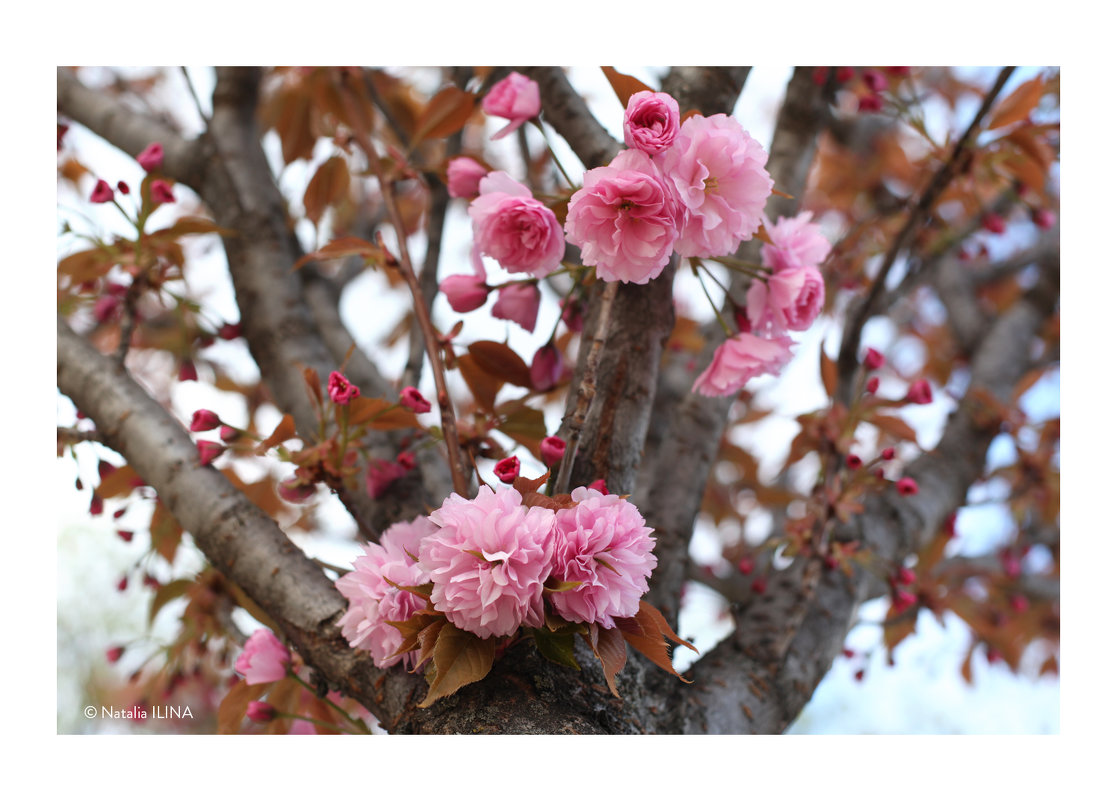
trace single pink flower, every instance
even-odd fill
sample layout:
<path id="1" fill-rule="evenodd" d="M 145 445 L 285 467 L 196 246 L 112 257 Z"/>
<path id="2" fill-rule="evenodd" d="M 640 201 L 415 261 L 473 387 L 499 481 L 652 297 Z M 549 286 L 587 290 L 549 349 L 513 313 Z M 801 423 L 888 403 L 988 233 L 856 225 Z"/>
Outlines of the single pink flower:
<path id="1" fill-rule="evenodd" d="M 255 722 L 260 723 L 266 723 L 274 720 L 277 714 L 277 710 L 272 704 L 262 701 L 257 701 L 248 702 L 246 713 L 246 717 Z"/>
<path id="2" fill-rule="evenodd" d="M 552 574 L 563 582 L 580 582 L 576 588 L 550 594 L 549 599 L 559 617 L 574 622 L 598 623 L 606 628 L 615 628 L 615 618 L 630 618 L 638 612 L 640 597 L 648 591 L 647 580 L 657 563 L 651 529 L 633 504 L 614 495 L 607 495 L 581 486 L 570 493 L 577 506 L 555 513 L 555 551 Z"/>
<path id="3" fill-rule="evenodd" d="M 596 168 L 585 173 L 582 187 L 571 197 L 565 225 L 566 239 L 580 248 L 583 263 L 597 268 L 598 277 L 606 281 L 619 281 L 644 284 L 658 276 L 667 264 L 678 236 L 677 205 L 658 168 L 646 153 L 631 149 L 621 151 L 608 166 Z"/>
<path id="4" fill-rule="evenodd" d="M 162 146 L 159 142 L 155 142 L 148 145 L 141 153 L 137 155 L 136 160 L 145 171 L 149 173 L 159 169 L 162 165 L 164 156 L 164 151 Z"/>
<path id="5" fill-rule="evenodd" d="M 764 374 L 777 374 L 790 359 L 792 341 L 786 336 L 764 339 L 749 333 L 741 333 L 729 339 L 717 348 L 711 363 L 695 382 L 692 391 L 707 396 L 729 396 L 738 394 L 752 377 Z"/>
<path id="6" fill-rule="evenodd" d="M 350 401 L 359 396 L 360 392 L 359 388 L 351 384 L 343 374 L 337 371 L 332 371 L 328 379 L 328 394 L 332 402 L 341 405 L 348 405 Z"/>
<path id="7" fill-rule="evenodd" d="M 420 544 L 419 562 L 434 584 L 430 602 L 456 626 L 483 638 L 506 636 L 515 632 L 521 624 L 536 628 L 543 625 L 543 583 L 549 575 L 553 551 L 554 512 L 543 507 L 523 507 L 521 493 L 508 487 L 494 491 L 485 485 L 472 501 L 453 493 L 429 518 L 439 528 Z"/>
<path id="8" fill-rule="evenodd" d="M 918 379 L 910 385 L 908 392 L 904 399 L 906 401 L 921 405 L 931 403 L 933 398 L 930 383 L 925 379 Z"/>
<path id="9" fill-rule="evenodd" d="M 449 196 L 456 198 L 462 198 L 475 197 L 479 192 L 479 184 L 481 180 L 489 171 L 482 165 L 475 160 L 469 157 L 462 156 L 451 159 L 447 166 L 447 181 Z"/>
<path id="10" fill-rule="evenodd" d="M 472 274 L 457 274 L 449 276 L 441 282 L 439 288 L 445 294 L 452 309 L 459 313 L 466 313 L 477 309 L 484 305 L 488 297 L 490 289 L 486 282 L 486 276 L 482 265 L 479 272 Z"/>
<path id="11" fill-rule="evenodd" d="M 761 333 L 782 333 L 789 330 L 804 331 L 808 329 L 821 310 L 825 295 L 825 284 L 819 271 L 813 267 L 801 267 L 774 272 L 767 280 L 755 279 L 747 292 L 747 310 L 752 332 Z"/>
<path id="12" fill-rule="evenodd" d="M 111 201 L 114 195 L 112 187 L 104 179 L 99 179 L 96 184 L 94 189 L 89 198 L 92 203 L 105 203 Z"/>
<path id="13" fill-rule="evenodd" d="M 496 170 L 480 181 L 481 194 L 470 204 L 468 211 L 473 223 L 474 247 L 476 253 L 492 257 L 506 270 L 512 272 L 527 272 L 538 278 L 542 278 L 559 267 L 564 250 L 563 232 L 552 210 L 532 196 L 530 189 L 517 182 L 506 172 Z"/>
<path id="14" fill-rule="evenodd" d="M 918 495 L 919 489 L 918 483 L 912 478 L 908 477 L 903 477 L 896 482 L 896 488 L 900 495 L 907 496 Z"/>
<path id="15" fill-rule="evenodd" d="M 387 668 L 404 660 L 409 668 L 415 666 L 416 654 L 395 655 L 403 641 L 403 634 L 390 623 L 404 621 L 426 607 L 425 598 L 400 587 L 421 586 L 429 581 L 429 577 L 416 561 L 423 538 L 434 532 L 435 527 L 428 518 L 421 516 L 409 522 L 396 523 L 384 532 L 379 542 L 363 545 L 364 553 L 354 561 L 354 569 L 336 581 L 337 590 L 349 601 L 349 608 L 338 622 L 343 634 L 352 647 L 369 652 L 378 667 Z"/>
<path id="16" fill-rule="evenodd" d="M 650 156 L 654 156 L 666 150 L 673 142 L 679 132 L 680 122 L 679 106 L 676 100 L 668 94 L 660 92 L 642 91 L 633 94 L 629 97 L 624 117 L 624 139 L 627 146 L 643 151 Z"/>
<path id="17" fill-rule="evenodd" d="M 151 183 L 150 189 L 152 202 L 156 205 L 175 202 L 175 198 L 172 190 L 170 186 L 167 182 L 160 180 L 156 180 Z"/>
<path id="18" fill-rule="evenodd" d="M 501 286 L 498 291 L 498 298 L 492 308 L 491 313 L 494 318 L 507 320 L 517 323 L 526 331 L 530 332 L 534 331 L 540 306 L 541 294 L 535 282 L 528 283 L 512 283 Z"/>
<path id="19" fill-rule="evenodd" d="M 806 211 L 792 218 L 780 217 L 773 225 L 766 220 L 766 230 L 771 243 L 761 246 L 761 257 L 763 265 L 775 271 L 807 267 L 819 267 L 829 255 L 831 248 L 829 241 L 823 236 L 820 226 L 812 222 L 812 212 Z"/>
<path id="20" fill-rule="evenodd" d="M 562 355 L 552 341 L 540 347 L 533 357 L 530 369 L 530 376 L 533 388 L 540 392 L 548 391 L 554 388 L 562 377 L 563 369 Z"/>
<path id="21" fill-rule="evenodd" d="M 482 109 L 486 114 L 506 118 L 510 123 L 490 138 L 494 140 L 502 138 L 517 129 L 525 122 L 537 116 L 541 109 L 539 86 L 535 81 L 517 72 L 512 72 L 489 90 L 482 102 Z"/>
<path id="22" fill-rule="evenodd" d="M 541 456 L 543 461 L 546 466 L 550 467 L 562 460 L 565 453 L 566 447 L 565 441 L 556 436 L 547 436 L 541 441 L 540 446 Z"/>
<path id="23" fill-rule="evenodd" d="M 519 474 L 520 470 L 520 463 L 518 457 L 514 456 L 509 456 L 497 462 L 494 468 L 494 473 L 501 482 L 507 484 L 512 484 L 515 479 Z"/>
<path id="24" fill-rule="evenodd" d="M 417 414 L 428 412 L 432 409 L 430 402 L 421 394 L 417 388 L 410 386 L 404 388 L 400 394 L 400 404 L 406 408 Z"/>
<path id="25" fill-rule="evenodd" d="M 247 684 L 252 685 L 277 681 L 287 676 L 287 667 L 291 660 L 290 652 L 269 629 L 261 628 L 252 633 L 245 644 L 243 651 L 235 662 L 235 670 L 244 676 Z"/>
<path id="26" fill-rule="evenodd" d="M 201 465 L 209 465 L 226 450 L 224 444 L 203 440 L 196 443 L 199 460 Z"/>
<path id="27" fill-rule="evenodd" d="M 381 459 L 372 459 L 366 475 L 366 489 L 370 497 L 378 499 L 386 495 L 392 485 L 407 474 L 407 469 L 397 462 L 391 462 Z"/>
<path id="28" fill-rule="evenodd" d="M 736 120 L 722 113 L 710 117 L 694 116 L 683 122 L 676 140 L 663 156 L 663 172 L 678 198 L 682 216 L 679 237 L 674 249 L 682 256 L 711 257 L 729 255 L 741 242 L 752 238 L 761 224 L 764 206 L 771 193 L 773 181 L 765 169 L 768 155 L 761 145 L 746 132 Z"/>
<path id="29" fill-rule="evenodd" d="M 193 413 L 190 425 L 189 430 L 193 432 L 202 432 L 211 430 L 220 426 L 220 418 L 213 412 L 206 409 L 199 409 Z"/>

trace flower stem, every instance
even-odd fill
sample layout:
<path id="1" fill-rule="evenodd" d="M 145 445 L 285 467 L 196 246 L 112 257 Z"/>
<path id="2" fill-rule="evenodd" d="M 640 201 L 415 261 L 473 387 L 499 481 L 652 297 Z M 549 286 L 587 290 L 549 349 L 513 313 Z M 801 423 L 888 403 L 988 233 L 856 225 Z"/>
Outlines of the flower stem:
<path id="1" fill-rule="evenodd" d="M 574 189 L 577 186 L 566 172 L 551 145 L 548 137 L 540 119 L 538 117 L 532 120 L 533 125 L 538 129 L 543 137 L 545 145 L 555 165 L 569 186 Z"/>
<path id="2" fill-rule="evenodd" d="M 321 699 L 329 706 L 341 715 L 358 729 L 359 733 L 371 734 L 371 732 L 366 724 L 362 721 L 354 718 L 347 712 L 327 697 Z M 289 675 L 305 688 L 317 696 L 317 692 L 292 669 L 288 668 Z M 322 725 L 332 725 L 327 722 Z"/>
<path id="3" fill-rule="evenodd" d="M 714 313 L 717 320 L 728 338 L 732 338 L 734 334 L 731 328 L 723 318 L 706 285 L 698 268 L 701 264 L 700 259 L 690 258 L 690 264 L 692 272 L 697 279 Z"/>

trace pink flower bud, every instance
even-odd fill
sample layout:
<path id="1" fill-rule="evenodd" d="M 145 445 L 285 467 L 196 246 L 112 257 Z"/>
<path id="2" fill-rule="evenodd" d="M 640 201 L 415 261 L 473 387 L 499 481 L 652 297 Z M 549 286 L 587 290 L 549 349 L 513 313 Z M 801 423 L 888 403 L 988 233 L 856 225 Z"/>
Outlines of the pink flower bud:
<path id="1" fill-rule="evenodd" d="M 860 682 L 864 680 L 865 674 L 865 669 L 860 669 L 854 673 L 854 677 L 856 681 Z"/>
<path id="2" fill-rule="evenodd" d="M 196 443 L 200 463 L 204 466 L 210 464 L 225 451 L 225 446 L 219 443 L 208 441 L 199 441 Z"/>
<path id="3" fill-rule="evenodd" d="M 855 454 L 849 453 L 846 457 L 845 462 L 848 468 L 856 470 L 862 466 L 863 462 L 861 458 Z"/>
<path id="4" fill-rule="evenodd" d="M 932 391 L 929 382 L 925 379 L 920 379 L 912 383 L 904 400 L 910 402 L 918 404 L 928 404 L 932 402 Z"/>
<path id="5" fill-rule="evenodd" d="M 112 187 L 104 179 L 99 179 L 96 184 L 94 189 L 89 198 L 92 203 L 105 203 L 111 201 L 114 195 Z"/>
<path id="6" fill-rule="evenodd" d="M 473 159 L 465 156 L 451 159 L 447 166 L 447 180 L 449 195 L 455 198 L 468 198 L 477 196 L 479 192 L 479 184 L 481 180 L 489 171 L 482 165 Z"/>
<path id="7" fill-rule="evenodd" d="M 895 449 L 891 447 L 883 449 L 880 455 L 881 460 L 885 461 L 889 461 L 894 458 L 895 454 Z"/>
<path id="8" fill-rule="evenodd" d="M 202 432 L 212 430 L 220 425 L 220 420 L 216 413 L 206 409 L 199 409 L 193 413 L 189 429 L 192 432 Z"/>
<path id="9" fill-rule="evenodd" d="M 872 375 L 866 383 L 866 393 L 873 395 L 878 391 L 880 383 L 880 378 Z"/>
<path id="10" fill-rule="evenodd" d="M 836 74 L 836 79 L 838 83 L 845 83 L 854 77 L 856 71 L 851 67 L 843 66 L 841 67 L 837 67 Z"/>
<path id="11" fill-rule="evenodd" d="M 899 77 L 904 77 L 910 74 L 911 70 L 911 66 L 892 66 L 885 69 L 891 75 Z"/>
<path id="12" fill-rule="evenodd" d="M 944 521 L 943 527 L 944 531 L 949 539 L 953 539 L 957 536 L 956 529 L 956 521 L 957 513 L 953 511 Z"/>
<path id="13" fill-rule="evenodd" d="M 494 468 L 494 473 L 500 481 L 506 484 L 512 484 L 515 478 L 519 475 L 520 467 L 520 463 L 518 457 L 514 456 L 510 456 L 499 461 Z"/>
<path id="14" fill-rule="evenodd" d="M 1010 599 L 1010 605 L 1013 610 L 1018 613 L 1024 613 L 1029 607 L 1029 603 L 1027 598 L 1019 594 L 1013 594 Z"/>
<path id="15" fill-rule="evenodd" d="M 239 338 L 242 334 L 242 328 L 240 323 L 226 323 L 222 325 L 218 331 L 218 336 L 224 340 L 231 340 Z"/>
<path id="16" fill-rule="evenodd" d="M 502 117 L 509 120 L 509 124 L 491 137 L 494 140 L 502 138 L 520 127 L 523 123 L 539 114 L 541 107 L 539 87 L 535 81 L 517 72 L 513 72 L 493 86 L 482 101 L 482 109 L 486 114 Z"/>
<path id="17" fill-rule="evenodd" d="M 136 160 L 145 171 L 150 173 L 158 169 L 162 166 L 164 154 L 163 148 L 160 143 L 156 142 L 148 145 L 141 153 L 137 155 Z"/>
<path id="18" fill-rule="evenodd" d="M 112 515 L 113 519 L 118 519 L 124 515 L 127 511 L 127 507 L 126 507 L 115 510 Z"/>
<path id="19" fill-rule="evenodd" d="M 1037 208 L 1032 214 L 1032 219 L 1035 225 L 1042 230 L 1047 230 L 1053 227 L 1056 218 L 1054 212 L 1046 208 Z"/>
<path id="20" fill-rule="evenodd" d="M 552 341 L 541 347 L 534 356 L 531 364 L 530 373 L 531 381 L 534 388 L 539 391 L 548 391 L 556 386 L 562 374 L 562 355 Z"/>
<path id="21" fill-rule="evenodd" d="M 245 715 L 251 720 L 258 723 L 267 723 L 275 719 L 277 715 L 277 711 L 275 707 L 269 703 L 262 701 L 249 701 Z"/>
<path id="22" fill-rule="evenodd" d="M 562 460 L 566 449 L 566 442 L 557 436 L 547 436 L 540 442 L 540 448 L 542 459 L 545 465 L 550 467 Z"/>
<path id="23" fill-rule="evenodd" d="M 123 592 L 127 589 L 128 583 L 128 578 L 126 575 L 121 577 L 116 586 L 116 588 L 119 592 Z"/>
<path id="24" fill-rule="evenodd" d="M 899 614 L 905 611 L 914 605 L 917 601 L 917 596 L 910 592 L 905 590 L 897 590 L 893 599 L 893 608 L 895 613 Z"/>
<path id="25" fill-rule="evenodd" d="M 603 494 L 609 494 L 604 479 L 598 479 L 588 485 L 588 489 L 595 490 Z"/>
<path id="26" fill-rule="evenodd" d="M 878 369 L 883 365 L 885 360 L 882 354 L 874 348 L 869 347 L 866 351 L 863 358 L 863 363 L 866 369 L 873 370 Z"/>
<path id="27" fill-rule="evenodd" d="M 124 530 L 117 530 L 116 532 L 117 536 L 125 542 L 131 542 L 133 538 L 134 534 L 132 531 Z"/>
<path id="28" fill-rule="evenodd" d="M 755 568 L 755 563 L 753 559 L 749 557 L 744 557 L 737 563 L 737 569 L 744 575 L 749 575 Z"/>
<path id="29" fill-rule="evenodd" d="M 103 499 L 99 496 L 93 493 L 89 509 L 89 514 L 92 516 L 98 516 L 103 513 L 104 505 Z"/>
<path id="30" fill-rule="evenodd" d="M 236 428 L 226 425 L 221 425 L 219 432 L 220 439 L 224 442 L 228 443 L 238 438 L 240 433 Z"/>
<path id="31" fill-rule="evenodd" d="M 916 577 L 915 572 L 906 566 L 899 568 L 896 574 L 896 579 L 898 583 L 906 585 L 914 584 Z"/>
<path id="32" fill-rule="evenodd" d="M 198 375 L 194 363 L 190 360 L 186 360 L 181 364 L 178 376 L 178 380 L 183 382 L 188 381 L 197 381 Z"/>
<path id="33" fill-rule="evenodd" d="M 152 202 L 156 205 L 175 202 L 175 198 L 172 190 L 169 184 L 162 180 L 156 180 L 151 183 L 150 189 Z"/>
<path id="34" fill-rule="evenodd" d="M 127 183 L 122 180 L 117 183 L 117 189 L 122 195 L 126 195 L 130 194 L 130 189 Z"/>
<path id="35" fill-rule="evenodd" d="M 878 112 L 883 108 L 883 98 L 878 94 L 873 93 L 861 96 L 858 101 L 858 111 L 867 112 L 871 113 Z"/>
<path id="36" fill-rule="evenodd" d="M 109 663 L 117 663 L 122 656 L 125 650 L 123 646 L 116 646 L 108 649 L 106 652 L 106 658 Z"/>
<path id="37" fill-rule="evenodd" d="M 400 394 L 400 404 L 417 414 L 431 411 L 431 405 L 415 387 L 409 386 L 403 389 Z"/>
<path id="38" fill-rule="evenodd" d="M 445 294 L 452 309 L 459 313 L 466 313 L 477 309 L 484 305 L 487 299 L 490 289 L 485 282 L 484 275 L 471 274 L 459 274 L 449 276 L 440 283 L 439 288 Z"/>
<path id="39" fill-rule="evenodd" d="M 751 591 L 757 595 L 761 595 L 765 593 L 768 585 L 767 578 L 764 576 L 759 576 L 753 580 L 750 586 Z"/>
<path id="40" fill-rule="evenodd" d="M 352 385 L 344 375 L 337 371 L 332 371 L 328 379 L 328 394 L 332 402 L 341 405 L 348 405 L 350 401 L 360 395 L 360 390 L 356 386 Z"/>
<path id="41" fill-rule="evenodd" d="M 497 301 L 493 305 L 492 312 L 493 318 L 508 320 L 516 323 L 527 332 L 533 332 L 536 324 L 541 298 L 541 294 L 535 282 L 528 283 L 515 283 L 507 284 L 499 288 Z"/>
<path id="42" fill-rule="evenodd" d="M 1004 218 L 997 214 L 993 213 L 987 213 L 982 220 L 982 227 L 989 232 L 996 234 L 1002 234 L 1006 231 L 1006 226 Z"/>
<path id="43" fill-rule="evenodd" d="M 110 294 L 100 296 L 95 302 L 93 309 L 93 314 L 98 323 L 104 323 L 115 317 L 121 306 L 121 302 L 119 298 Z"/>
<path id="44" fill-rule="evenodd" d="M 263 628 L 255 630 L 245 643 L 244 649 L 237 659 L 234 666 L 236 671 L 244 676 L 247 684 L 252 685 L 277 681 L 285 677 L 291 658 L 290 652 L 269 629 Z"/>
<path id="45" fill-rule="evenodd" d="M 407 470 L 409 471 L 414 469 L 417 465 L 415 454 L 410 451 L 404 451 L 397 454 L 396 462 Z"/>
<path id="46" fill-rule="evenodd" d="M 873 69 L 867 69 L 862 72 L 862 79 L 866 86 L 875 93 L 883 91 L 887 86 L 887 80 L 883 74 L 877 70 Z"/>
<path id="47" fill-rule="evenodd" d="M 566 298 L 560 303 L 561 313 L 561 319 L 570 331 L 577 333 L 582 331 L 584 323 L 583 314 L 581 304 L 577 299 L 571 298 Z"/>
<path id="48" fill-rule="evenodd" d="M 311 498 L 314 494 L 314 486 L 302 483 L 299 477 L 296 476 L 279 483 L 277 491 L 280 498 L 289 503 L 294 504 L 300 504 L 305 502 Z"/>
<path id="49" fill-rule="evenodd" d="M 908 477 L 903 477 L 896 482 L 896 488 L 900 495 L 905 496 L 912 496 L 918 494 L 919 490 L 918 483 L 912 478 Z"/>

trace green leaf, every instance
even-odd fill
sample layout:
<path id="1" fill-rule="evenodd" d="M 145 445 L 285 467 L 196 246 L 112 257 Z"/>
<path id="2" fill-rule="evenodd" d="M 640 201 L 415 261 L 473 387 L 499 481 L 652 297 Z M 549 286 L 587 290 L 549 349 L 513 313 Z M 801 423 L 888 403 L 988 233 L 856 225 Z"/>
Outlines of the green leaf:
<path id="1" fill-rule="evenodd" d="M 574 657 L 574 632 L 553 632 L 545 628 L 531 630 L 536 645 L 542 655 L 549 660 L 558 664 L 580 670 L 580 666 Z"/>
<path id="2" fill-rule="evenodd" d="M 436 701 L 455 692 L 463 686 L 478 681 L 486 676 L 491 669 L 495 656 L 496 638 L 482 639 L 447 623 L 439 630 L 433 650 L 433 675 L 428 694 L 418 706 L 426 709 Z"/>

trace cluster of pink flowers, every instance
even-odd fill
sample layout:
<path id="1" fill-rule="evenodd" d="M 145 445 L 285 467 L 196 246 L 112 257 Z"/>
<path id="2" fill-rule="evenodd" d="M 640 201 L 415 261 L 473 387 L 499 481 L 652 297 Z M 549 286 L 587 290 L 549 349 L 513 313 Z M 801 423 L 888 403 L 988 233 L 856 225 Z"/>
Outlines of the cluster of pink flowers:
<path id="1" fill-rule="evenodd" d="M 336 586 L 351 604 L 339 623 L 351 646 L 369 651 L 378 667 L 387 667 L 401 661 L 402 634 L 391 622 L 401 622 L 427 608 L 427 598 L 409 589 L 429 585 L 429 604 L 456 627 L 482 638 L 512 636 L 521 626 L 542 627 L 546 608 L 566 621 L 616 627 L 616 620 L 635 616 L 656 562 L 652 532 L 635 506 L 623 498 L 587 488 L 574 489 L 571 506 L 557 511 L 541 506 L 524 507 L 522 494 L 516 489 L 482 487 L 476 498 L 470 500 L 454 494 L 428 516 L 390 527 L 377 544 L 369 544 L 354 564 L 354 570 L 339 579 Z"/>

